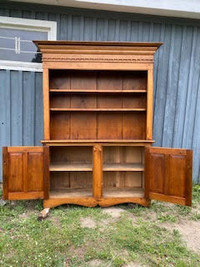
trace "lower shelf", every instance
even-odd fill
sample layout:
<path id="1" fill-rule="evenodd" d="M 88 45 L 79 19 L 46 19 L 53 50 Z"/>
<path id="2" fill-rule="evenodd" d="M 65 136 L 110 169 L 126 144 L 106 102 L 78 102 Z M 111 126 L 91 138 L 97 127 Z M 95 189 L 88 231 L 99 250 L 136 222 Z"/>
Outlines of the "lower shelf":
<path id="1" fill-rule="evenodd" d="M 140 197 L 138 198 L 144 197 L 144 190 L 141 188 L 104 188 L 103 190 L 103 194 L 102 198 L 127 198 Z M 76 198 L 93 197 L 92 189 L 88 190 L 89 189 L 61 189 L 59 190 L 54 190 L 50 192 L 50 198 Z"/>
<path id="2" fill-rule="evenodd" d="M 104 188 L 103 191 L 103 197 L 106 198 L 121 198 L 144 197 L 144 190 L 141 188 Z"/>
<path id="3" fill-rule="evenodd" d="M 88 197 L 93 197 L 92 189 L 88 190 L 89 189 L 59 189 L 61 190 L 56 190 L 50 191 L 50 198 L 75 198 L 73 197 L 77 198 Z"/>

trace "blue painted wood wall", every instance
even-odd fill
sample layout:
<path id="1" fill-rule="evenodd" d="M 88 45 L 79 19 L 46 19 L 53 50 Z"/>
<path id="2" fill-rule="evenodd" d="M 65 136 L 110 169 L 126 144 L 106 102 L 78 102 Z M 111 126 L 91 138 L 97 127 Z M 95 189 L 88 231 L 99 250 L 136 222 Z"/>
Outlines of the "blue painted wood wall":
<path id="1" fill-rule="evenodd" d="M 36 19 L 41 19 L 57 21 L 58 29 L 58 39 L 63 40 L 87 40 L 120 41 L 141 41 L 165 42 L 156 55 L 155 62 L 154 85 L 154 125 L 153 129 L 156 146 L 191 148 L 194 150 L 194 160 L 193 178 L 195 182 L 200 182 L 199 174 L 200 162 L 200 44 L 200 21 L 174 18 L 167 18 L 134 14 L 118 13 L 102 11 L 33 5 L 14 3 L 0 3 L 0 16 L 5 16 Z M 42 73 L 0 70 L 0 146 L 13 145 L 39 145 L 43 135 L 42 100 Z"/>

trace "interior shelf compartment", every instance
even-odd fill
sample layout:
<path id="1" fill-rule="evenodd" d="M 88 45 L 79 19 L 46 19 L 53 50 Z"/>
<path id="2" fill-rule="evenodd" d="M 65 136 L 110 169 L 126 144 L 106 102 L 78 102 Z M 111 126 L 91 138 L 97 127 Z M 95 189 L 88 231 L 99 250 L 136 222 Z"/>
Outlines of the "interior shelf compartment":
<path id="1" fill-rule="evenodd" d="M 51 163 L 50 166 L 50 171 L 62 171 L 60 172 L 65 171 L 92 171 L 93 168 L 91 164 L 76 164 L 70 163 L 72 164 L 68 163 L 68 164 L 64 162 L 60 162 L 56 163 Z"/>
<path id="2" fill-rule="evenodd" d="M 139 147 L 128 146 L 124 145 L 125 146 L 104 146 L 103 151 L 103 168 L 104 170 L 110 166 L 112 168 L 120 168 L 124 169 L 129 168 L 134 169 L 137 171 L 144 170 L 144 147 L 139 146 Z"/>
<path id="3" fill-rule="evenodd" d="M 92 167 L 93 163 L 92 154 L 93 156 L 92 150 L 92 146 L 56 146 L 52 147 L 51 145 L 50 150 L 50 197 L 57 197 L 83 197 L 86 195 L 92 196 Z"/>
<path id="4" fill-rule="evenodd" d="M 92 197 L 93 195 L 92 190 L 84 189 L 73 189 L 69 188 L 67 189 L 51 190 L 50 193 L 50 198 L 77 198 L 88 197 Z"/>
<path id="5" fill-rule="evenodd" d="M 103 191 L 103 197 L 106 198 L 125 198 L 144 197 L 144 190 L 141 188 L 115 188 L 111 187 L 113 188 L 105 188 Z"/>
<path id="6" fill-rule="evenodd" d="M 76 112 L 68 112 L 64 111 L 56 112 L 51 112 L 50 117 L 50 139 L 55 140 L 77 140 L 78 142 L 81 140 L 90 140 L 91 143 L 93 139 L 94 140 L 144 140 L 146 137 L 146 112 L 124 112 L 122 109 L 120 112 L 114 111 L 116 112 L 82 112 L 77 110 Z"/>
<path id="7" fill-rule="evenodd" d="M 103 169 L 103 171 L 108 171 L 106 172 L 113 171 L 132 171 L 143 172 L 144 170 L 144 165 L 140 163 L 111 163 L 107 164 L 104 164 Z"/>
<path id="8" fill-rule="evenodd" d="M 103 174 L 103 196 L 107 189 L 112 189 L 116 191 L 116 192 L 120 192 L 120 190 L 123 192 L 127 190 L 133 190 L 140 189 L 144 188 L 144 172 L 139 172 L 141 171 L 136 172 L 130 171 L 116 171 L 108 172 L 104 171 Z"/>
<path id="9" fill-rule="evenodd" d="M 83 169 L 87 168 L 90 171 L 92 168 L 92 146 L 69 146 L 71 147 L 63 146 L 58 146 L 54 147 L 50 147 L 50 170 L 59 170 L 66 169 L 67 172 L 69 168 L 75 169 L 73 168 L 79 168 L 79 171 L 82 165 Z"/>
<path id="10" fill-rule="evenodd" d="M 49 71 L 49 89 L 68 90 L 73 89 L 80 90 L 85 90 L 87 87 L 87 90 L 130 90 L 147 90 L 147 71 L 124 71 L 102 70 L 75 70 L 69 69 L 61 70 L 57 69 L 53 69 Z"/>
<path id="11" fill-rule="evenodd" d="M 139 197 L 143 196 L 144 180 L 144 147 L 140 146 L 139 147 L 129 146 L 104 146 L 103 149 L 103 197 Z"/>
<path id="12" fill-rule="evenodd" d="M 77 110 L 80 111 L 108 111 L 106 110 L 113 111 L 119 111 L 123 110 L 138 111 L 146 109 L 146 95 L 141 93 L 127 94 L 103 94 L 105 93 L 99 94 L 91 94 L 77 93 L 75 94 L 71 93 L 65 94 L 58 92 L 60 93 L 50 94 L 50 109 L 53 111 L 71 111 Z"/>
<path id="13" fill-rule="evenodd" d="M 80 171 L 72 171 L 54 172 L 54 171 L 50 173 L 50 195 L 54 194 L 61 197 L 73 197 L 92 196 L 93 194 L 92 183 L 93 179 L 92 176 L 92 172 Z"/>

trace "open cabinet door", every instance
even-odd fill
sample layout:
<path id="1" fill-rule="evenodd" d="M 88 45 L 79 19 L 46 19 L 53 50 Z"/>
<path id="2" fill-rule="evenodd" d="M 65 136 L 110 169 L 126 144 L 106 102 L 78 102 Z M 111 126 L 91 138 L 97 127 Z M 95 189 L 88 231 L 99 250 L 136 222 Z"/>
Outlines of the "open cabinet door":
<path id="1" fill-rule="evenodd" d="M 49 190 L 48 186 L 49 182 L 49 147 L 4 147 L 3 150 L 3 198 L 10 200 L 35 199 L 47 199 L 49 194 Z"/>
<path id="2" fill-rule="evenodd" d="M 191 206 L 192 186 L 192 150 L 178 149 L 165 148 L 155 147 L 146 148 L 145 155 L 145 159 L 146 193 L 146 197 L 150 199 L 159 200 L 184 205 Z"/>

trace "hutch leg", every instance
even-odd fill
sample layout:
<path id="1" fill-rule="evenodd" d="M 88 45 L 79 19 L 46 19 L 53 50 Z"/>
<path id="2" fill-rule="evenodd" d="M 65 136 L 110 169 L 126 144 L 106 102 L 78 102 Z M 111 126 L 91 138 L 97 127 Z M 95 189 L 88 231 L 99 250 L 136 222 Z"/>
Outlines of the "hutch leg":
<path id="1" fill-rule="evenodd" d="M 38 220 L 42 220 L 48 217 L 49 215 L 50 208 L 44 208 L 40 213 L 38 217 Z"/>

